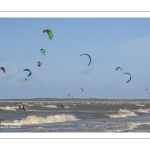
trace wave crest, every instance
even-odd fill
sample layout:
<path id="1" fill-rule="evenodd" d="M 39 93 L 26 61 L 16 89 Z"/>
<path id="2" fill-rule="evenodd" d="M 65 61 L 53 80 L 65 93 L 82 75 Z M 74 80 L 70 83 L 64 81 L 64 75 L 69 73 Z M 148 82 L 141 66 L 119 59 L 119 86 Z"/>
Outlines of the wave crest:
<path id="1" fill-rule="evenodd" d="M 1 110 L 9 110 L 16 111 L 16 108 L 19 108 L 17 107 L 6 106 L 4 107 L 0 107 Z"/>
<path id="2" fill-rule="evenodd" d="M 133 112 L 125 109 L 119 109 L 118 113 L 117 114 L 107 115 L 108 117 L 113 118 L 117 118 L 131 116 L 135 116 L 137 115 Z"/>
<path id="3" fill-rule="evenodd" d="M 11 121 L 7 120 L 5 121 L 1 121 L 0 125 L 1 124 L 2 125 L 19 125 L 34 124 L 39 124 L 50 123 L 61 122 L 70 121 L 77 120 L 74 116 L 70 115 L 65 115 L 61 114 L 63 115 L 56 115 L 44 117 L 30 116 L 27 117 L 27 118 L 20 120 L 15 120 Z"/>

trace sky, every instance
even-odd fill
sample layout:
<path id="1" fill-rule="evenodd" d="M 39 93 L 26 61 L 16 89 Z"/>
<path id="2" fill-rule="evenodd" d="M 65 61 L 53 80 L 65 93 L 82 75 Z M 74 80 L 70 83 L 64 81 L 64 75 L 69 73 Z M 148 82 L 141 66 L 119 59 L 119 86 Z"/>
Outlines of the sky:
<path id="1" fill-rule="evenodd" d="M 150 27 L 150 18 L 0 18 L 0 67 L 4 67 L 6 70 L 6 74 L 0 69 L 0 99 L 11 98 L 35 98 L 39 97 L 60 98 L 68 98 L 68 93 L 75 98 L 110 98 L 114 99 L 119 98 L 140 98 L 150 98 Z M 50 29 L 53 33 L 53 39 L 49 40 L 47 33 L 42 32 L 46 29 Z M 92 59 L 91 63 L 88 67 L 89 59 L 87 56 L 79 56 L 84 53 L 86 53 L 90 55 Z M 132 78 L 130 82 L 126 82 L 129 78 L 128 74 L 122 75 L 126 72 L 130 72 Z M 40 52 L 41 47 L 47 51 L 44 57 Z M 23 69 L 30 69 L 32 73 L 31 77 L 26 76 L 29 74 Z M 38 61 L 42 62 L 41 68 L 36 65 Z M 121 67 L 122 71 L 120 70 L 116 71 L 116 67 Z M 28 78 L 28 83 L 24 82 L 24 78 Z M 84 92 L 79 88 L 84 88 Z"/>

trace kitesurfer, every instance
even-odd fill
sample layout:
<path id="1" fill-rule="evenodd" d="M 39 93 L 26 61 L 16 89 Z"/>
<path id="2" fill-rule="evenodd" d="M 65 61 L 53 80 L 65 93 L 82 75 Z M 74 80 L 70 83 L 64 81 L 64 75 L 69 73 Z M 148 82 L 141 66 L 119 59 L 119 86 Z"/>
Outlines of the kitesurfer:
<path id="1" fill-rule="evenodd" d="M 22 109 L 20 105 L 19 108 L 20 109 Z"/>
<path id="2" fill-rule="evenodd" d="M 23 105 L 23 110 L 26 111 L 25 107 Z"/>
<path id="3" fill-rule="evenodd" d="M 64 105 L 62 103 L 61 106 L 62 107 L 64 108 Z"/>

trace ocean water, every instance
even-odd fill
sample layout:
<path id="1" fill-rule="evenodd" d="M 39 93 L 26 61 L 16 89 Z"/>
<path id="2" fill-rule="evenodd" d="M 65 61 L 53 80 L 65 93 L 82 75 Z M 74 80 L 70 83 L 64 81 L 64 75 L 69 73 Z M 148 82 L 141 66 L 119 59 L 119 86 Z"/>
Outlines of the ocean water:
<path id="1" fill-rule="evenodd" d="M 74 99 L 76 98 L 70 99 L 59 99 L 38 98 L 34 99 L 0 99 L 0 132 L 150 132 L 150 100 L 144 99 L 139 100 L 121 99 L 103 100 L 105 99 Z M 18 108 L 24 106 L 26 111 Z M 64 108 L 60 106 L 63 104 Z"/>

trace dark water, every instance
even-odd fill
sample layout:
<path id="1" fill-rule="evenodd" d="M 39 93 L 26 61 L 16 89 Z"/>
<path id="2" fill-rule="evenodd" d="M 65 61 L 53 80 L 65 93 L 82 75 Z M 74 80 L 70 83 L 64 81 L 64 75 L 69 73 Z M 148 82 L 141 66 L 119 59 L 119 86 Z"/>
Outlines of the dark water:
<path id="1" fill-rule="evenodd" d="M 0 100 L 0 132 L 150 132 L 150 100 L 113 100 L 115 99 L 110 100 L 94 99 L 80 99 L 46 99 L 34 99 L 14 100 L 16 99 L 10 100 Z M 25 106 L 26 111 L 19 109 L 19 106 Z M 60 106 L 63 104 L 64 108 Z"/>

